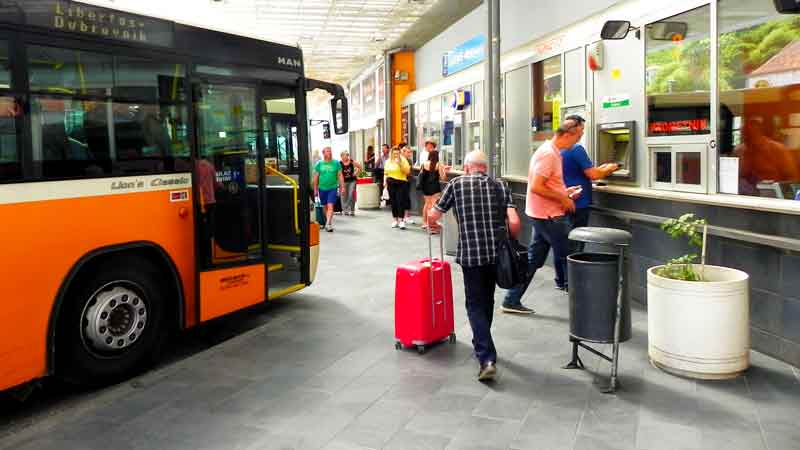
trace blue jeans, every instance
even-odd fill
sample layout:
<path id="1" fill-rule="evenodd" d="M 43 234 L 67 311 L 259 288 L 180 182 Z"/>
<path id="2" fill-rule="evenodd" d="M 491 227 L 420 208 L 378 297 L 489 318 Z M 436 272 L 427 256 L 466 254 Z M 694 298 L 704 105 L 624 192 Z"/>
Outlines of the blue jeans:
<path id="1" fill-rule="evenodd" d="M 533 231 L 532 242 L 528 249 L 528 275 L 524 281 L 507 291 L 503 304 L 508 307 L 520 305 L 522 297 L 526 291 L 537 270 L 543 266 L 551 248 L 553 249 L 554 263 L 556 275 L 555 284 L 560 287 L 565 287 L 567 283 L 566 268 L 566 259 L 570 250 L 568 235 L 572 228 L 572 221 L 568 215 L 547 219 L 533 219 Z"/>
<path id="2" fill-rule="evenodd" d="M 473 335 L 472 341 L 476 357 L 481 365 L 489 362 L 496 363 L 497 355 L 491 334 L 491 326 L 493 318 L 494 304 L 494 295 L 496 279 L 496 269 L 495 264 L 472 267 L 462 267 L 465 288 L 466 308 Z"/>

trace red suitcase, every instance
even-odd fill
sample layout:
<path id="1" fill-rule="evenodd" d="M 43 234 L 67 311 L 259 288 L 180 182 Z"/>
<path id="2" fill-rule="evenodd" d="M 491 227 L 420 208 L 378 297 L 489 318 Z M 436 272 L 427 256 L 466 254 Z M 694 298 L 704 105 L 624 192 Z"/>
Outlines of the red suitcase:
<path id="1" fill-rule="evenodd" d="M 395 345 L 397 349 L 410 346 L 415 346 L 419 353 L 424 353 L 428 345 L 449 339 L 451 343 L 455 343 L 451 266 L 443 257 L 436 259 L 430 257 L 409 262 L 398 267 L 396 271 L 395 302 Z M 429 250 L 431 236 L 429 232 Z"/>

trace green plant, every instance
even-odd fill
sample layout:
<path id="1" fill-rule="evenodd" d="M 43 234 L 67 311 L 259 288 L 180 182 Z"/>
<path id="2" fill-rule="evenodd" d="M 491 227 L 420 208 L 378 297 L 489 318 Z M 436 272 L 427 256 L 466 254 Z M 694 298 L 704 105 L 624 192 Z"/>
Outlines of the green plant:
<path id="1" fill-rule="evenodd" d="M 704 281 L 705 254 L 707 230 L 707 223 L 705 219 L 696 219 L 694 214 L 689 213 L 682 215 L 676 219 L 669 219 L 661 225 L 661 229 L 667 233 L 672 239 L 686 238 L 691 246 L 702 248 L 700 270 L 699 274 L 695 269 L 695 263 L 699 256 L 694 253 L 684 255 L 670 260 L 662 267 L 655 271 L 657 275 L 667 278 L 686 281 Z"/>

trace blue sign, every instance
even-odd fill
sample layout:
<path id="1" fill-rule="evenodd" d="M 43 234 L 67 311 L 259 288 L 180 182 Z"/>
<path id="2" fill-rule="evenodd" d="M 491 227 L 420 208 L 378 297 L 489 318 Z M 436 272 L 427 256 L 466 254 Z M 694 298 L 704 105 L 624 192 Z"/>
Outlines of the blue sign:
<path id="1" fill-rule="evenodd" d="M 443 76 L 447 76 L 465 69 L 481 62 L 485 59 L 486 53 L 486 36 L 480 35 L 465 42 L 443 55 L 442 66 L 442 70 Z"/>

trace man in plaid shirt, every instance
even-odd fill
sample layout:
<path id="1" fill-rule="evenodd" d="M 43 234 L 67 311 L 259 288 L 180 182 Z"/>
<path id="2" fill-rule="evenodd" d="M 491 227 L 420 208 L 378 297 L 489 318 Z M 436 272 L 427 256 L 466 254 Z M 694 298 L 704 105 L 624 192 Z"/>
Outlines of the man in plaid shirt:
<path id="1" fill-rule="evenodd" d="M 496 188 L 499 184 L 486 174 L 488 164 L 486 155 L 480 151 L 472 151 L 466 157 L 464 163 L 465 174 L 451 181 L 445 188 L 439 202 L 429 211 L 429 221 L 436 221 L 445 213 L 453 207 L 459 227 L 459 236 L 456 262 L 462 266 L 467 313 L 473 333 L 473 344 L 476 356 L 480 364 L 478 380 L 492 380 L 496 374 L 497 355 L 490 331 L 493 316 L 496 275 L 495 261 L 497 241 L 496 230 L 502 225 L 498 217 L 498 208 L 504 208 L 508 218 L 509 233 L 516 237 L 520 228 L 520 220 L 513 203 L 509 189 L 501 182 L 503 204 L 498 205 Z"/>

